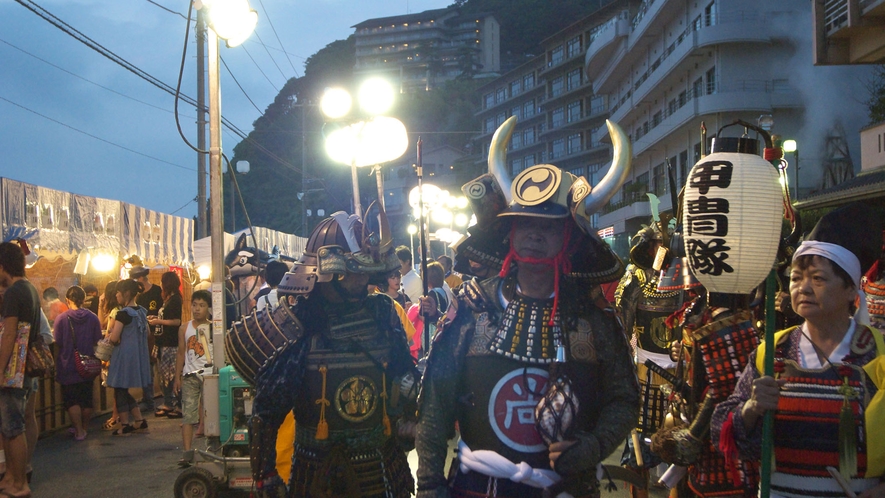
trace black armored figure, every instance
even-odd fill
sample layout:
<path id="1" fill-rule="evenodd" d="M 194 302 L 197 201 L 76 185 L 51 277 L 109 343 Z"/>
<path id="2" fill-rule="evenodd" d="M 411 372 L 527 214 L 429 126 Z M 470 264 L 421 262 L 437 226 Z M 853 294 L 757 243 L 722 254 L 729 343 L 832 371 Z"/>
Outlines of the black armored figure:
<path id="1" fill-rule="evenodd" d="M 259 497 L 409 497 L 415 486 L 405 454 L 409 444 L 396 436 L 410 432 L 408 417 L 414 419 L 418 378 L 405 335 L 391 299 L 384 294 L 367 294 L 367 285 L 372 275 L 388 273 L 399 266 L 390 237 L 385 214 L 381 210 L 377 217 L 378 231 L 367 230 L 357 216 L 339 212 L 319 224 L 309 238 L 303 255 L 279 285 L 280 306 L 269 313 L 258 311 L 234 325 L 225 340 L 230 362 L 257 389 L 250 426 L 252 469 Z M 277 431 L 289 411 L 293 411 L 296 423 L 292 468 L 288 491 L 275 469 Z"/>
<path id="2" fill-rule="evenodd" d="M 590 215 L 606 203 L 623 182 L 629 169 L 630 147 L 621 129 L 609 124 L 616 155 L 608 174 L 592 189 L 587 181 L 549 164 L 532 166 L 510 181 L 504 155 L 516 119 L 510 117 L 494 135 L 489 158 L 489 173 L 465 185 L 462 189 L 473 204 L 478 222 L 458 248 L 457 259 L 474 261 L 490 268 L 502 268 L 501 274 L 485 280 L 472 280 L 461 289 L 456 316 L 442 325 L 432 344 L 422 387 L 416 444 L 419 457 L 418 497 L 485 497 L 534 498 L 566 491 L 575 497 L 598 496 L 601 461 L 621 443 L 637 421 L 639 408 L 638 387 L 626 339 L 611 311 L 599 299 L 599 283 L 617 280 L 623 273 L 623 265 L 590 225 Z M 447 479 L 444 473 L 448 439 L 453 435 L 456 421 L 460 430 L 457 459 Z M 421 304 L 426 313 L 432 307 Z"/>

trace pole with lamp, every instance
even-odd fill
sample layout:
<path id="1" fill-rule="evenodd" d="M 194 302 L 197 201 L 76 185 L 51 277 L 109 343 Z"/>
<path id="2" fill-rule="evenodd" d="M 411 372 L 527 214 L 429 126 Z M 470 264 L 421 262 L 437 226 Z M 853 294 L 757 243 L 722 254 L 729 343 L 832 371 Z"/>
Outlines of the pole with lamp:
<path id="1" fill-rule="evenodd" d="M 212 374 L 217 375 L 219 368 L 224 364 L 225 300 L 224 273 L 223 218 L 222 153 L 221 128 L 220 61 L 218 38 L 224 39 L 229 48 L 236 47 L 246 40 L 254 30 L 258 19 L 257 12 L 249 6 L 248 0 L 221 1 L 217 0 L 203 0 L 194 5 L 204 12 L 210 29 L 207 30 L 208 46 L 209 120 L 210 209 L 212 320 L 212 333 L 213 339 L 212 356 L 215 360 Z M 220 436 L 219 420 L 206 419 L 205 430 L 207 436 Z M 214 400 L 218 398 L 217 382 L 206 384 L 204 399 Z"/>
<path id="2" fill-rule="evenodd" d="M 799 155 L 797 141 L 792 139 L 790 140 L 785 140 L 783 143 L 783 152 L 793 152 L 795 173 L 794 172 L 795 186 L 795 191 L 794 200 L 798 202 L 799 198 Z"/>
<path id="3" fill-rule="evenodd" d="M 404 154 L 408 146 L 408 139 L 405 127 L 400 120 L 384 115 L 393 105 L 393 90 L 389 83 L 380 78 L 371 78 L 362 83 L 358 91 L 359 113 L 353 115 L 354 121 L 329 133 L 325 140 L 326 151 L 330 158 L 338 163 L 350 165 L 352 182 L 354 213 L 362 218 L 363 214 L 360 198 L 358 168 L 372 166 L 379 168 L 381 164 L 396 159 Z M 327 118 L 337 121 L 347 119 L 351 112 L 352 99 L 349 92 L 342 88 L 330 88 L 325 91 L 320 103 L 321 110 Z M 379 174 L 379 193 L 383 195 L 383 186 Z"/>

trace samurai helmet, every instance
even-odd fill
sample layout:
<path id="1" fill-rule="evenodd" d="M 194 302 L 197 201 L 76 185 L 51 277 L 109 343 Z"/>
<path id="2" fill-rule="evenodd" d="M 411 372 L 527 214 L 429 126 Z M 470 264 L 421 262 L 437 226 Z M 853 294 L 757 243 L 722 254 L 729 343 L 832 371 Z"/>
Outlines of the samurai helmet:
<path id="1" fill-rule="evenodd" d="M 547 218 L 571 218 L 578 228 L 572 236 L 577 242 L 576 250 L 570 257 L 569 276 L 597 283 L 612 281 L 621 276 L 623 265 L 606 243 L 601 240 L 591 222 L 591 216 L 606 204 L 611 197 L 620 189 L 630 172 L 632 153 L 630 142 L 620 127 L 611 121 L 606 121 L 613 145 L 613 161 L 607 173 L 597 185 L 593 186 L 583 177 L 579 177 L 550 164 L 539 164 L 524 170 L 511 180 L 506 167 L 506 150 L 517 121 L 516 117 L 511 117 L 500 126 L 493 136 L 488 159 L 489 172 L 463 186 L 462 190 L 470 202 L 478 222 L 470 231 L 470 236 L 459 244 L 455 270 L 462 271 L 471 259 L 499 271 L 502 267 L 509 252 L 510 223 L 505 223 L 509 217 L 520 216 Z"/>
<path id="2" fill-rule="evenodd" d="M 342 211 L 336 212 L 318 224 L 309 237 L 302 255 L 291 271 L 286 273 L 278 287 L 280 294 L 309 294 L 317 282 L 330 282 L 334 279 L 347 273 L 366 274 L 386 273 L 401 266 L 396 256 L 386 213 L 374 202 L 367 211 L 366 219 L 376 225 L 376 231 L 366 227 L 371 223 L 364 223 L 357 215 L 349 215 Z M 369 215 L 377 211 L 376 216 Z"/>

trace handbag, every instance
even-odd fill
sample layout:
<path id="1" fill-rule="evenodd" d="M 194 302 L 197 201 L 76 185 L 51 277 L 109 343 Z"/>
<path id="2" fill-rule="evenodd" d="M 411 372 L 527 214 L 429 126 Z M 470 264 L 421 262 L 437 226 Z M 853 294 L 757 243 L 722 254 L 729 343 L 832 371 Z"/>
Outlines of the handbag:
<path id="1" fill-rule="evenodd" d="M 49 347 L 44 341 L 42 336 L 38 333 L 34 333 L 32 338 L 29 340 L 28 345 L 25 370 L 25 375 L 29 377 L 42 377 L 47 376 L 54 377 L 55 371 L 55 362 Z"/>
<path id="2" fill-rule="evenodd" d="M 110 361 L 115 345 L 106 338 L 102 338 L 104 339 L 99 340 L 95 347 L 95 357 L 104 362 Z"/>
<path id="3" fill-rule="evenodd" d="M 79 375 L 84 381 L 91 381 L 101 373 L 101 361 L 94 356 L 81 354 L 76 347 L 76 337 L 74 327 L 69 316 L 68 320 L 73 342 L 74 364 Z"/>

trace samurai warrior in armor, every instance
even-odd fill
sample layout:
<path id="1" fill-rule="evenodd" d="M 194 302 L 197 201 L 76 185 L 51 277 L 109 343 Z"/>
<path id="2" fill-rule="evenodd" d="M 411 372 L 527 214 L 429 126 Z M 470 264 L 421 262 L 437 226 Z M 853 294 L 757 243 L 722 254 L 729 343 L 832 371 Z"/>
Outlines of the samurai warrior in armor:
<path id="1" fill-rule="evenodd" d="M 478 222 L 458 248 L 458 259 L 501 269 L 500 275 L 464 284 L 455 317 L 443 318 L 431 348 L 419 398 L 419 418 L 416 445 L 419 458 L 418 497 L 540 497 L 545 491 L 553 496 L 565 491 L 576 497 L 598 496 L 601 463 L 623 440 L 638 419 L 638 386 L 623 332 L 601 296 L 598 284 L 619 279 L 624 265 L 590 226 L 590 215 L 606 203 L 623 182 L 629 170 L 630 146 L 621 129 L 609 122 L 615 157 L 609 172 L 593 190 L 586 180 L 547 164 L 532 166 L 510 181 L 506 171 L 505 151 L 517 119 L 509 118 L 494 135 L 489 158 L 489 172 L 461 188 L 473 204 Z M 444 473 L 448 441 L 454 434 L 456 421 L 459 427 L 458 459 L 447 478 Z"/>
<path id="2" fill-rule="evenodd" d="M 302 257 L 280 283 L 278 293 L 286 298 L 276 310 L 255 312 L 234 325 L 225 340 L 232 365 L 257 388 L 250 425 L 252 471 L 259 497 L 409 497 L 415 486 L 406 459 L 406 445 L 396 436 L 408 433 L 408 416 L 414 419 L 418 376 L 402 326 L 391 299 L 384 294 L 367 294 L 367 285 L 372 275 L 385 274 L 398 267 L 385 214 L 380 212 L 377 232 L 366 229 L 357 216 L 339 212 L 319 224 L 309 238 Z M 296 423 L 291 475 L 288 490 L 275 470 L 277 430 L 288 413 L 293 411 Z"/>

